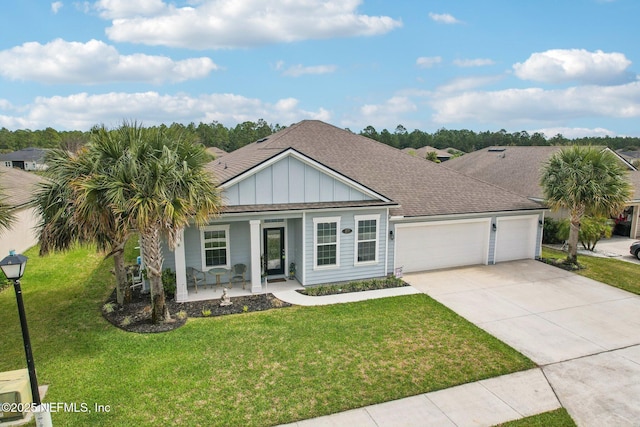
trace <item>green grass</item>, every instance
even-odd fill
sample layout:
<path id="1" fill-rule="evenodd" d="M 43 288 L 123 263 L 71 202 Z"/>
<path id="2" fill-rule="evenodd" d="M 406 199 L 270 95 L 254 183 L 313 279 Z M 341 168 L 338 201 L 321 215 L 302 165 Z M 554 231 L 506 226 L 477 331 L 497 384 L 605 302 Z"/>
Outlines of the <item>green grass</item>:
<path id="1" fill-rule="evenodd" d="M 577 426 L 564 407 L 559 409 L 509 422 L 497 425 L 501 427 L 573 427 Z"/>
<path id="2" fill-rule="evenodd" d="M 581 275 L 639 295 L 640 295 L 640 281 L 637 280 L 640 275 L 640 264 L 631 263 L 614 259 L 579 255 L 578 262 L 586 268 L 576 271 L 576 273 Z M 558 259 L 566 258 L 566 253 L 549 248 L 543 247 L 542 254 L 543 258 Z"/>
<path id="3" fill-rule="evenodd" d="M 39 382 L 50 386 L 44 402 L 85 403 L 92 409 L 95 404 L 110 406 L 109 413 L 52 413 L 54 425 L 77 426 L 94 425 L 143 426 L 169 425 L 212 426 L 260 426 L 286 423 L 431 391 L 534 367 L 531 361 L 425 295 L 415 295 L 320 307 L 297 307 L 220 317 L 189 319 L 185 326 L 168 333 L 142 335 L 125 332 L 110 325 L 100 316 L 100 306 L 113 288 L 112 260 L 104 261 L 88 248 L 39 259 L 35 248 L 26 253 L 30 257 L 22 283 Z M 14 293 L 11 287 L 0 293 L 0 322 L 3 332 L 0 371 L 24 368 L 25 364 Z"/>

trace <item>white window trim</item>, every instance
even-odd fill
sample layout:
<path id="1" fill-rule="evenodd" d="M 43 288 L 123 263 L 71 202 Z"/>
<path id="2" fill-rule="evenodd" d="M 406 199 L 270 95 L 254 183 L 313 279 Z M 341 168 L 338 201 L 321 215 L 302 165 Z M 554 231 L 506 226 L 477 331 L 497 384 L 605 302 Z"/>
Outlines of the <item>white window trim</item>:
<path id="1" fill-rule="evenodd" d="M 214 268 L 224 268 L 229 269 L 231 268 L 230 257 L 230 236 L 229 232 L 230 228 L 230 225 L 215 225 L 209 226 L 201 227 L 201 254 L 202 270 L 207 271 Z M 227 254 L 226 259 L 227 263 L 225 265 L 207 266 L 206 261 L 205 244 L 204 233 L 207 231 L 219 231 L 221 230 L 225 231 L 226 248 Z"/>
<path id="2" fill-rule="evenodd" d="M 379 253 L 380 231 L 380 215 L 379 214 L 375 215 L 358 215 L 354 216 L 355 227 L 354 256 L 354 266 L 373 265 L 378 264 L 379 260 Z M 363 221 L 366 220 L 375 220 L 376 222 L 375 254 L 375 259 L 371 261 L 358 262 L 358 254 L 359 232 L 359 221 Z"/>
<path id="3" fill-rule="evenodd" d="M 313 218 L 313 266 L 314 270 L 318 270 L 333 269 L 340 267 L 340 240 L 341 228 L 340 224 L 341 218 L 339 217 L 325 217 L 321 218 Z M 317 250 L 318 246 L 317 237 L 317 223 L 336 223 L 336 264 L 330 265 L 325 265 L 317 266 Z"/>

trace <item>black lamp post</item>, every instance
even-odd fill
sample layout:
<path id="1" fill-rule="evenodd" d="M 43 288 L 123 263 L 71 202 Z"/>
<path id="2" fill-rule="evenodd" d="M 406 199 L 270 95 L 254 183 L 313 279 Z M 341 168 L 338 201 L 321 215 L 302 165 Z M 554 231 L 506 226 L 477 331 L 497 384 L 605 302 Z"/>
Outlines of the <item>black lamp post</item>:
<path id="1" fill-rule="evenodd" d="M 0 267 L 8 279 L 13 281 L 15 290 L 21 326 L 31 388 L 33 403 L 39 407 L 41 403 L 34 363 L 24 307 L 20 282 L 21 277 L 23 276 L 26 264 L 28 258 L 20 254 L 15 255 L 15 251 L 10 251 L 9 256 L 5 257 L 0 263 Z"/>

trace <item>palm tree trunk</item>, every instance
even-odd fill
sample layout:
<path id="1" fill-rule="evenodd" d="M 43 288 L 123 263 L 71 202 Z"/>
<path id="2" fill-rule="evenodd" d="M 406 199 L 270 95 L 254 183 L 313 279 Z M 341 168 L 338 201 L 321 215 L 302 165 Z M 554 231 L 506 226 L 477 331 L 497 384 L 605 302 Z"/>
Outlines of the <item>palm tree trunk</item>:
<path id="1" fill-rule="evenodd" d="M 146 230 L 140 234 L 142 248 L 145 259 L 145 266 L 150 283 L 152 310 L 152 323 L 157 323 L 171 320 L 170 314 L 165 299 L 165 295 L 162 280 L 162 274 L 163 258 L 162 254 L 159 227 L 153 227 Z"/>
<path id="2" fill-rule="evenodd" d="M 577 265 L 577 253 L 579 237 L 580 227 L 580 223 L 579 219 L 575 219 L 572 217 L 570 221 L 570 230 L 568 242 L 568 256 L 566 262 L 570 264 Z"/>
<path id="3" fill-rule="evenodd" d="M 118 304 L 122 305 L 131 301 L 131 293 L 126 272 L 124 254 L 123 250 L 117 249 L 113 254 L 116 282 L 116 295 Z"/>

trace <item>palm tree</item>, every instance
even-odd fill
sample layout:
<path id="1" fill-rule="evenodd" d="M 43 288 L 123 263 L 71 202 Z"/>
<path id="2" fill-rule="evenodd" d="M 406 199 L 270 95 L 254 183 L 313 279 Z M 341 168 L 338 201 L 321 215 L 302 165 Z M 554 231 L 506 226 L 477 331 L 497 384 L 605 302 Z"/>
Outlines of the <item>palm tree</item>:
<path id="1" fill-rule="evenodd" d="M 169 248 L 173 250 L 178 242 L 179 232 L 191 221 L 204 226 L 220 209 L 220 197 L 211 176 L 203 167 L 210 160 L 203 146 L 166 128 L 144 129 L 136 123 L 124 123 L 116 132 L 118 141 L 127 141 L 128 145 L 123 155 L 106 170 L 100 170 L 78 183 L 85 190 L 78 196 L 82 200 L 97 192 L 104 195 L 117 220 L 139 233 L 146 271 L 150 284 L 153 322 L 170 321 L 170 315 L 166 305 L 162 279 L 163 256 L 162 251 L 162 238 L 166 239 Z M 91 144 L 90 150 L 97 150 L 94 156 L 98 158 L 101 152 L 109 152 L 110 144 Z"/>
<path id="2" fill-rule="evenodd" d="M 563 149 L 555 153 L 543 167 L 540 181 L 547 206 L 553 210 L 565 209 L 569 212 L 570 230 L 568 244 L 569 251 L 566 263 L 577 264 L 577 247 L 581 220 L 584 215 L 599 216 L 613 216 L 622 210 L 631 193 L 631 187 L 625 176 L 625 170 L 616 156 L 608 150 L 587 146 L 571 146 Z"/>
<path id="3" fill-rule="evenodd" d="M 46 174 L 49 179 L 40 185 L 32 201 L 40 215 L 39 232 L 40 254 L 44 255 L 55 250 L 68 250 L 73 244 L 95 243 L 99 251 L 107 252 L 107 257 L 113 256 L 116 281 L 117 302 L 122 305 L 130 300 L 130 295 L 125 267 L 124 246 L 131 233 L 122 222 L 117 220 L 106 200 L 105 195 L 97 191 L 91 192 L 84 198 L 78 198 L 78 183 L 100 169 L 107 169 L 119 156 L 118 149 L 122 152 L 122 146 L 110 152 L 112 158 L 100 157 L 92 157 L 95 153 L 82 149 L 75 155 L 63 150 L 51 150 L 47 157 L 48 168 Z M 105 139 L 111 139 L 107 130 L 103 127 L 94 129 L 91 140 L 95 143 Z"/>

